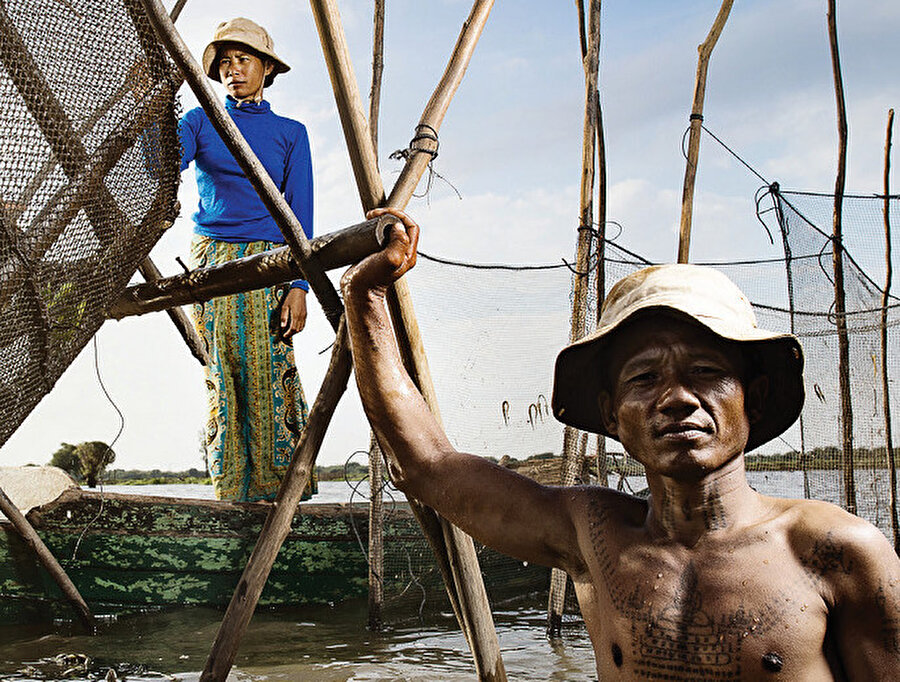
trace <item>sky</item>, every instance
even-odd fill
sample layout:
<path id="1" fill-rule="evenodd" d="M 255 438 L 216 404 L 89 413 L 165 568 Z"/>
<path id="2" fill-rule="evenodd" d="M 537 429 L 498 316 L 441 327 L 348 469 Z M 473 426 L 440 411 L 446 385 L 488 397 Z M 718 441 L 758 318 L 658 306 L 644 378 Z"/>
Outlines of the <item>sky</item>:
<path id="1" fill-rule="evenodd" d="M 435 180 L 427 197 L 414 198 L 407 209 L 422 226 L 421 249 L 430 254 L 476 263 L 557 263 L 573 254 L 579 206 L 584 86 L 575 2 L 496 2 L 467 72 L 442 124 L 436 170 L 447 181 Z M 618 242 L 656 262 L 675 259 L 684 167 L 682 141 L 692 101 L 698 51 L 720 6 L 719 0 L 646 0 L 603 3 L 600 85 L 607 153 L 608 217 L 623 226 Z M 824 0 L 761 0 L 736 3 L 710 62 L 703 123 L 766 179 L 787 188 L 832 192 L 837 162 L 836 113 Z M 46 463 L 62 442 L 115 441 L 116 468 L 179 470 L 202 466 L 199 435 L 205 418 L 202 369 L 187 352 L 166 315 L 160 313 L 107 323 L 0 452 L 2 464 Z M 304 3 L 189 0 L 176 25 L 197 57 L 220 21 L 246 15 L 270 29 L 278 55 L 293 68 L 265 92 L 276 112 L 305 122 L 310 133 L 315 177 L 316 234 L 358 223 L 363 217 L 312 13 Z M 868 194 L 881 191 L 887 109 L 900 106 L 900 82 L 893 67 L 900 63 L 900 4 L 893 0 L 845 0 L 838 4 L 839 39 L 849 124 L 847 191 Z M 467 0 L 387 0 L 379 160 L 387 189 L 401 168 L 389 153 L 406 146 L 423 109 L 442 74 L 471 5 Z M 762 182 L 707 136 L 702 140 L 694 208 L 691 260 L 701 261 L 780 256 L 753 216 L 753 197 Z M 318 459 L 324 465 L 343 463 L 351 452 L 368 447 L 368 430 L 353 387 L 341 402 Z M 310 404 L 324 373 L 332 331 L 312 298 L 308 326 L 295 343 L 300 373 Z M 370 81 L 372 2 L 359 0 L 338 1 L 360 91 L 367 102 Z M 165 275 L 180 272 L 176 256 L 186 259 L 197 197 L 192 167 L 182 175 L 180 218 L 150 254 Z M 182 108 L 197 106 L 192 93 L 182 88 Z"/>

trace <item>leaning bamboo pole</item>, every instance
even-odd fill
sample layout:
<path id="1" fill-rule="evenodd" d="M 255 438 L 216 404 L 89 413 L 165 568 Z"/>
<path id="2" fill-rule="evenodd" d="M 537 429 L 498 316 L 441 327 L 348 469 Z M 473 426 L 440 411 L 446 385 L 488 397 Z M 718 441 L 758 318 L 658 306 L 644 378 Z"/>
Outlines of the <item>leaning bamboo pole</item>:
<path id="1" fill-rule="evenodd" d="M 690 118 L 690 128 L 688 149 L 683 189 L 678 256 L 678 263 L 688 263 L 689 254 L 695 181 L 698 161 L 708 67 L 710 57 L 727 20 L 734 0 L 724 0 L 706 39 L 698 48 L 699 55 L 692 108 Z"/>
<path id="2" fill-rule="evenodd" d="M 888 352 L 888 307 L 892 282 L 892 251 L 890 213 L 890 162 L 894 109 L 889 109 L 887 122 L 884 159 L 883 188 L 884 199 L 883 206 L 883 216 L 885 236 L 885 259 L 886 263 L 885 284 L 882 295 L 881 327 L 882 383 L 885 439 L 888 461 L 890 484 L 891 521 L 895 551 L 900 552 L 900 516 L 898 516 L 897 473 L 897 464 L 893 446 L 890 401 L 890 390 Z"/>
<path id="3" fill-rule="evenodd" d="M 585 331 L 591 270 L 590 260 L 593 243 L 594 204 L 593 200 L 598 132 L 598 115 L 599 99 L 598 82 L 600 35 L 600 0 L 589 0 L 587 40 L 584 40 L 584 19 L 583 1 L 579 3 L 580 32 L 583 46 L 582 63 L 585 83 L 585 105 L 583 130 L 582 165 L 579 221 L 572 309 L 570 321 L 570 342 L 574 342 L 583 336 Z M 562 569 L 554 568 L 551 572 L 551 581 L 548 600 L 547 634 L 552 637 L 560 636 L 566 594 L 567 574 Z M 562 445 L 563 463 L 560 485 L 572 486 L 583 464 L 584 450 L 578 448 L 579 430 L 566 425 Z"/>
<path id="4" fill-rule="evenodd" d="M 375 151 L 377 164 L 378 136 L 378 129 L 382 78 L 384 63 L 384 44 L 385 0 L 375 0 L 374 5 L 372 78 L 369 101 L 369 125 L 372 147 Z"/>
<path id="5" fill-rule="evenodd" d="M 409 501 L 435 552 L 452 605 L 473 653 L 477 673 L 482 680 L 506 680 L 498 643 L 471 538 L 413 499 Z M 310 0 L 330 75 L 362 203 L 366 210 L 382 204 L 384 190 L 375 162 L 375 152 L 371 142 L 336 5 L 332 0 Z M 492 1 L 480 0 L 474 6 L 456 44 L 450 61 L 421 118 L 416 131 L 426 129 L 436 132 L 465 71 L 492 5 Z M 406 281 L 402 278 L 388 291 L 388 302 L 399 347 L 407 367 L 435 416 L 439 419 L 437 404 Z M 388 206 L 398 208 L 405 206 L 432 157 L 436 140 L 423 139 L 408 159 L 387 201 Z"/>
<path id="6" fill-rule="evenodd" d="M 195 327 L 187 317 L 186 313 L 179 306 L 165 310 L 167 314 L 192 355 L 204 366 L 209 365 L 209 356 L 205 345 L 201 339 Z M 149 256 L 140 264 L 138 270 L 148 283 L 162 280 L 162 274 Z"/>
<path id="7" fill-rule="evenodd" d="M 383 533 L 384 514 L 382 481 L 384 477 L 384 466 L 383 455 L 373 432 L 371 436 L 368 455 L 369 465 L 368 473 L 370 482 L 368 569 L 368 627 L 375 632 L 381 629 L 384 596 L 383 581 L 384 554 Z M 384 63 L 384 30 L 385 4 L 384 0 L 375 0 L 373 15 L 373 43 L 372 76 L 369 100 L 369 125 L 372 147 L 378 160 L 378 133 L 382 78 Z"/>
<path id="8" fill-rule="evenodd" d="M 845 183 L 848 128 L 837 35 L 835 0 L 828 0 L 827 21 L 837 108 L 838 148 L 838 164 L 835 183 L 833 218 L 832 249 L 835 316 L 838 340 L 838 364 L 840 395 L 842 439 L 842 465 L 844 481 L 844 499 L 847 510 L 855 514 L 857 508 L 854 475 L 853 444 L 853 419 L 850 378 L 849 337 L 847 326 L 846 303 L 844 279 L 842 229 L 842 206 Z"/>
<path id="9" fill-rule="evenodd" d="M 50 550 L 49 550 L 26 518 L 1 488 L 0 491 L 0 511 L 7 517 L 24 541 L 28 545 L 74 609 L 79 619 L 88 631 L 93 633 L 95 626 L 94 618 L 88 606 L 67 574 Z"/>
<path id="10" fill-rule="evenodd" d="M 117 301 L 107 310 L 107 316 L 114 319 L 160 311 L 187 304 L 203 302 L 219 296 L 224 296 L 276 285 L 305 276 L 300 266 L 290 253 L 290 247 L 282 246 L 258 254 L 152 281 L 127 287 Z M 386 227 L 394 222 L 392 218 L 381 217 L 314 238 L 309 242 L 311 251 L 325 271 L 349 266 L 382 248 Z"/>

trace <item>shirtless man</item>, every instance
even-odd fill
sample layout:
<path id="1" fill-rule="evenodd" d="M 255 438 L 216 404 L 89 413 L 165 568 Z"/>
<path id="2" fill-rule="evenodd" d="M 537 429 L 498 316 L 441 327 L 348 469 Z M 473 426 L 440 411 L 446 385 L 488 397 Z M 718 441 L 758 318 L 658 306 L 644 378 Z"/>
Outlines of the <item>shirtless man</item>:
<path id="1" fill-rule="evenodd" d="M 395 482 L 407 494 L 427 504 L 480 541 L 516 558 L 563 569 L 571 575 L 602 680 L 900 680 L 900 562 L 884 536 L 875 527 L 835 506 L 819 501 L 778 499 L 758 494 L 746 482 L 743 453 L 779 435 L 797 418 L 803 401 L 801 349 L 795 337 L 758 330 L 748 300 L 719 272 L 695 266 L 664 266 L 638 271 L 615 286 L 607 298 L 598 331 L 561 352 L 556 365 L 553 412 L 563 422 L 615 438 L 646 468 L 650 497 L 642 500 L 601 486 L 548 487 L 452 447 L 402 367 L 384 305 L 385 288 L 414 265 L 418 227 L 399 213 L 405 227 L 395 226 L 388 247 L 348 271 L 342 282 L 358 386 L 365 410 L 388 458 Z"/>

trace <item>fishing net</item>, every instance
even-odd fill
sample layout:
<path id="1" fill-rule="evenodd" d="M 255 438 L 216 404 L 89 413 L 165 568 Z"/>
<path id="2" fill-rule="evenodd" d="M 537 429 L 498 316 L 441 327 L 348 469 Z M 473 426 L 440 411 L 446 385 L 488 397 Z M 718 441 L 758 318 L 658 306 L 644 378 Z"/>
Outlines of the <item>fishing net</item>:
<path id="1" fill-rule="evenodd" d="M 81 0 L 8 0 L 0 5 L 0 142 L 2 146 L 0 190 L 0 446 L 53 385 L 104 321 L 106 311 L 175 216 L 180 150 L 177 138 L 174 71 L 136 0 L 122 0 L 100 3 Z"/>
<path id="2" fill-rule="evenodd" d="M 821 499 L 843 506 L 878 526 L 892 540 L 895 532 L 896 465 L 887 452 L 882 373 L 882 329 L 887 330 L 889 405 L 898 405 L 900 301 L 893 295 L 882 309 L 885 272 L 884 201 L 876 197 L 845 197 L 843 205 L 846 305 L 850 355 L 850 395 L 853 417 L 852 457 L 844 458 L 837 327 L 834 306 L 831 229 L 834 199 L 830 196 L 773 191 L 766 221 L 776 238 L 782 233 L 786 257 L 760 261 L 716 263 L 752 300 L 760 326 L 777 331 L 792 331 L 800 337 L 806 356 L 805 382 L 807 398 L 802 418 L 782 436 L 747 455 L 749 481 L 759 492 L 785 497 Z M 532 266 L 477 265 L 445 261 L 425 254 L 409 277 L 443 419 L 453 444 L 460 450 L 494 458 L 551 483 L 562 483 L 563 428 L 548 411 L 555 355 L 568 342 L 574 281 L 580 276 L 571 265 Z M 607 440 L 605 456 L 597 458 L 597 437 L 577 434 L 578 450 L 586 446 L 589 466 L 578 470 L 575 481 L 597 481 L 636 494 L 647 487 L 640 467 L 615 441 Z M 613 241 L 607 243 L 604 258 L 606 287 L 650 262 Z M 598 296 L 591 292 L 582 304 L 588 333 L 595 327 Z M 894 260 L 900 250 L 897 225 L 900 198 L 890 199 Z M 586 273 L 589 292 L 597 291 L 596 252 Z M 898 419 L 893 415 L 893 433 L 897 433 Z"/>
<path id="3" fill-rule="evenodd" d="M 831 237 L 834 198 L 828 195 L 782 192 L 773 187 L 770 193 L 772 208 L 763 215 L 776 240 L 781 234 L 785 257 L 766 260 L 711 263 L 730 277 L 750 297 L 761 327 L 796 333 L 804 348 L 806 401 L 801 418 L 787 433 L 747 455 L 748 481 L 762 493 L 786 497 L 819 499 L 835 503 L 870 521 L 896 543 L 897 499 L 896 462 L 889 451 L 884 407 L 898 405 L 900 300 L 892 294 L 884 307 L 885 265 L 884 200 L 875 196 L 843 198 L 844 261 L 850 376 L 849 402 L 853 414 L 852 443 L 844 446 Z M 582 274 L 569 264 L 542 266 L 477 265 L 451 262 L 424 254 L 409 278 L 443 420 L 453 444 L 460 450 L 490 457 L 547 483 L 597 482 L 640 495 L 647 488 L 642 469 L 614 440 L 599 443 L 596 436 L 581 433 L 564 439 L 564 427 L 551 416 L 549 402 L 555 356 L 569 340 L 573 305 L 583 315 L 585 335 L 597 326 L 598 274 L 596 239 L 589 265 Z M 616 242 L 607 242 L 603 253 L 605 290 L 625 275 L 651 263 Z M 567 451 L 586 454 L 585 463 L 566 474 L 561 461 L 565 442 L 576 444 Z M 897 225 L 900 197 L 889 201 L 894 264 L 900 251 Z M 579 277 L 588 280 L 587 295 L 576 302 L 572 297 Z M 578 608 L 569 589 L 565 609 L 567 618 L 577 618 Z M 887 353 L 888 396 L 883 391 L 882 360 Z M 892 433 L 897 433 L 898 421 L 894 414 Z M 386 558 L 386 571 L 397 570 Z"/>

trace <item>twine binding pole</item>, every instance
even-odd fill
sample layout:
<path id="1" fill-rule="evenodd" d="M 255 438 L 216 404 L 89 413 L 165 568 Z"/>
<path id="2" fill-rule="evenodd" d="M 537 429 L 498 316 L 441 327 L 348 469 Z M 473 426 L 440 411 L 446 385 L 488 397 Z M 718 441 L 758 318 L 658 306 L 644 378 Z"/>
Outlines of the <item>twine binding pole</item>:
<path id="1" fill-rule="evenodd" d="M 718 14 L 705 41 L 698 47 L 699 55 L 692 109 L 690 117 L 690 133 L 683 189 L 678 255 L 678 263 L 688 263 L 689 253 L 694 190 L 698 160 L 708 66 L 710 57 L 727 20 L 734 0 L 723 0 Z"/>

